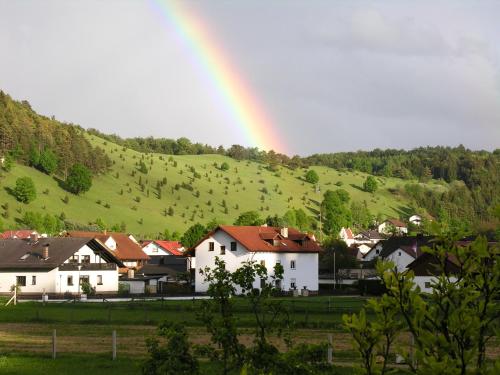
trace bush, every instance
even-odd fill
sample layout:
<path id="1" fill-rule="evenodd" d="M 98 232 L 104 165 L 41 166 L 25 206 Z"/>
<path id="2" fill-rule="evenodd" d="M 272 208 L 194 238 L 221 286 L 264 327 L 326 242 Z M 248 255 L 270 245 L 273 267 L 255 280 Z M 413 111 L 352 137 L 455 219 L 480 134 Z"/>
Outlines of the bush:
<path id="1" fill-rule="evenodd" d="M 66 186 L 69 191 L 75 194 L 79 194 L 87 191 L 91 188 L 92 184 L 92 176 L 90 170 L 84 166 L 80 164 L 75 164 L 70 170 L 68 176 L 66 180 Z"/>
<path id="2" fill-rule="evenodd" d="M 317 173 L 313 170 L 309 170 L 306 174 L 305 176 L 305 180 L 310 183 L 313 184 L 315 184 L 319 182 L 319 177 Z"/>
<path id="3" fill-rule="evenodd" d="M 29 177 L 21 177 L 16 180 L 16 185 L 13 190 L 13 194 L 18 201 L 27 204 L 31 202 L 36 199 L 36 189 L 33 180 Z"/>

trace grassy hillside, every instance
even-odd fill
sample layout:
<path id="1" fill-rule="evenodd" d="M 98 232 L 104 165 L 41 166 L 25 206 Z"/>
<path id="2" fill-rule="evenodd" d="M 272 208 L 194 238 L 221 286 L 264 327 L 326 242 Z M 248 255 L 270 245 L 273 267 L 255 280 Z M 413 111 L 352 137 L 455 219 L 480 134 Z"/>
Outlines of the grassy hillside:
<path id="1" fill-rule="evenodd" d="M 108 225 L 126 223 L 127 231 L 146 237 L 165 230 L 182 232 L 195 222 L 206 223 L 215 217 L 226 223 L 232 223 L 240 213 L 250 210 L 258 210 L 262 217 L 275 214 L 283 215 L 289 208 L 302 208 L 314 217 L 325 190 L 338 188 L 337 183 L 350 194 L 352 200 L 361 201 L 366 200 L 372 213 L 398 217 L 407 209 L 407 202 L 391 194 L 389 189 L 409 182 L 393 178 L 377 177 L 380 189 L 373 195 L 362 191 L 361 187 L 367 175 L 359 172 L 342 172 L 326 167 L 313 167 L 320 176 L 320 192 L 316 191 L 313 185 L 303 181 L 304 170 L 290 170 L 282 167 L 276 172 L 267 170 L 265 165 L 247 161 L 239 161 L 220 155 L 195 155 L 171 156 L 156 154 L 142 154 L 93 136 L 87 136 L 91 143 L 104 149 L 113 162 L 110 172 L 94 178 L 92 189 L 82 196 L 75 196 L 61 189 L 55 179 L 27 166 L 17 165 L 0 179 L 0 204 L 8 203 L 10 217 L 2 219 L 6 227 L 16 226 L 16 220 L 22 217 L 24 211 L 41 211 L 59 215 L 63 212 L 68 220 L 85 224 L 100 218 Z M 34 181 L 38 192 L 37 200 L 28 205 L 18 203 L 7 189 L 14 186 L 16 178 L 29 175 Z M 136 164 L 143 159 L 149 173 L 141 173 Z M 161 187 L 161 198 L 157 192 L 157 182 L 165 179 L 167 183 Z M 225 172 L 217 168 L 225 161 L 230 168 Z M 165 213 L 170 206 L 174 212 L 172 216 Z M 145 188 L 141 192 L 139 177 Z M 174 186 L 184 184 L 189 189 Z M 69 197 L 69 203 L 64 202 L 65 195 Z M 228 211 L 222 205 L 224 199 Z"/>

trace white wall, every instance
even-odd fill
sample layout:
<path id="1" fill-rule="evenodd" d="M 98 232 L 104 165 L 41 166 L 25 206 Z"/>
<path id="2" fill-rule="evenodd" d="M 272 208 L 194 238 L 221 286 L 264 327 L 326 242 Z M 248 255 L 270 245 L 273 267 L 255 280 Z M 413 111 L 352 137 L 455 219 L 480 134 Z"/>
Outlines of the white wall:
<path id="1" fill-rule="evenodd" d="M 282 289 L 289 290 L 292 279 L 296 279 L 296 288 L 301 289 L 304 287 L 312 291 L 318 291 L 318 253 L 288 253 L 262 252 L 250 253 L 239 243 L 237 243 L 237 251 L 231 251 L 230 243 L 235 240 L 224 232 L 219 230 L 211 237 L 202 242 L 196 249 L 195 288 L 196 292 L 206 292 L 208 284 L 204 282 L 204 278 L 198 271 L 207 267 L 214 268 L 215 264 L 215 258 L 218 257 L 224 260 L 226 264 L 226 269 L 233 272 L 240 267 L 241 263 L 250 260 L 258 262 L 264 261 L 269 274 L 279 260 L 284 269 L 284 275 L 282 283 Z M 225 244 L 226 248 L 225 256 L 220 254 L 220 246 Z M 209 242 L 214 242 L 215 246 L 214 251 L 209 251 Z M 290 264 L 291 260 L 295 260 L 295 269 L 290 269 Z M 260 280 L 256 280 L 253 287 L 260 288 Z"/>
<path id="2" fill-rule="evenodd" d="M 387 258 L 386 256 L 385 260 L 390 261 L 392 261 L 396 266 L 399 272 L 406 270 L 406 269 L 409 264 L 415 260 L 415 258 L 411 256 L 404 251 L 400 249 L 399 249 L 390 254 Z"/>
<path id="3" fill-rule="evenodd" d="M 43 271 L 10 271 L 2 270 L 0 273 L 0 293 L 10 293 L 11 286 L 16 284 L 16 276 L 26 276 L 26 286 L 21 287 L 21 293 L 44 293 L 42 292 L 52 293 L 55 289 L 55 276 L 58 270 L 54 269 L 49 272 Z M 32 276 L 36 276 L 36 285 L 32 285 Z"/>
<path id="4" fill-rule="evenodd" d="M 156 256 L 167 255 L 171 255 L 171 254 L 155 243 L 153 242 L 150 243 L 141 249 L 149 256 Z"/>

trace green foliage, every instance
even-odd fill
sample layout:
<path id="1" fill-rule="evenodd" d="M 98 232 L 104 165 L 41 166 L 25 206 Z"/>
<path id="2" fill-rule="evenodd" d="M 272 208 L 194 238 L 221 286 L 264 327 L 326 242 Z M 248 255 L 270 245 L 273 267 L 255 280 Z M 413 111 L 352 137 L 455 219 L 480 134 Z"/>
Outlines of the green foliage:
<path id="1" fill-rule="evenodd" d="M 203 238 L 207 232 L 207 229 L 202 225 L 198 223 L 197 223 L 188 228 L 188 229 L 181 238 L 181 242 L 185 248 L 190 248 L 194 246 L 197 242 Z"/>
<path id="2" fill-rule="evenodd" d="M 316 171 L 315 171 L 311 169 L 310 171 L 309 169 L 305 175 L 305 180 L 310 183 L 313 184 L 317 184 L 319 181 L 319 177 Z"/>
<path id="3" fill-rule="evenodd" d="M 37 195 L 36 188 L 33 181 L 30 177 L 21 177 L 16 180 L 16 184 L 13 190 L 12 189 L 13 194 L 18 201 L 27 204 L 35 200 Z"/>
<path id="4" fill-rule="evenodd" d="M 348 269 L 357 267 L 357 261 L 351 254 L 348 247 L 345 242 L 334 237 L 327 237 L 322 244 L 323 252 L 319 254 L 319 268 L 320 272 L 325 273 L 334 274 L 334 256 L 335 258 L 335 272 L 338 277 L 338 269 Z"/>
<path id="5" fill-rule="evenodd" d="M 347 205 L 350 199 L 349 194 L 344 189 L 338 189 L 334 191 L 328 190 L 325 192 L 323 201 L 321 205 L 321 209 L 323 217 L 323 231 L 327 234 L 337 236 L 342 227 L 349 227 L 352 222 L 352 218 L 351 213 Z"/>
<path id="6" fill-rule="evenodd" d="M 58 163 L 57 157 L 53 152 L 53 151 L 49 149 L 45 149 L 39 156 L 37 168 L 41 170 L 43 172 L 49 175 L 53 174 L 56 171 Z"/>
<path id="7" fill-rule="evenodd" d="M 95 290 L 88 281 L 82 281 L 80 285 L 80 286 L 82 293 L 86 294 L 86 295 L 90 296 L 95 294 Z"/>
<path id="8" fill-rule="evenodd" d="M 221 162 L 220 169 L 220 170 L 225 171 L 229 170 L 229 168 L 230 168 L 228 163 L 227 162 L 223 162 L 222 164 Z"/>
<path id="9" fill-rule="evenodd" d="M 365 181 L 363 185 L 363 187 L 366 192 L 373 193 L 377 190 L 378 186 L 377 182 L 373 176 L 368 176 Z"/>
<path id="10" fill-rule="evenodd" d="M 261 225 L 265 222 L 261 218 L 258 212 L 254 211 L 248 211 L 240 214 L 234 223 L 234 225 L 245 226 L 256 226 Z"/>
<path id="11" fill-rule="evenodd" d="M 191 345 L 188 339 L 188 334 L 184 325 L 177 323 L 165 322 L 158 327 L 158 338 L 147 339 L 147 346 L 149 357 L 146 361 L 142 370 L 143 375 L 190 375 L 199 373 L 199 365 L 197 360 L 193 354 Z M 159 340 L 159 338 L 166 339 L 166 343 Z"/>
<path id="12" fill-rule="evenodd" d="M 91 188 L 92 184 L 92 176 L 90 170 L 81 164 L 75 164 L 70 170 L 68 176 L 66 180 L 66 186 L 69 191 L 77 195 L 86 192 Z"/>
<path id="13" fill-rule="evenodd" d="M 25 227 L 36 230 L 41 233 L 46 233 L 49 235 L 57 235 L 64 229 L 64 225 L 62 220 L 58 216 L 54 215 L 47 214 L 43 215 L 42 213 L 38 212 L 26 211 L 22 217 L 21 222 Z"/>
<path id="14" fill-rule="evenodd" d="M 350 206 L 352 217 L 352 221 L 355 227 L 361 229 L 365 229 L 370 227 L 374 223 L 374 218 L 367 206 L 367 202 L 363 201 L 362 203 L 355 201 L 353 201 Z"/>
<path id="15" fill-rule="evenodd" d="M 390 372 L 387 365 L 394 339 L 404 331 L 408 331 L 414 343 L 414 352 L 404 348 L 399 349 L 412 373 L 421 374 L 483 374 L 494 373 L 494 369 L 486 360 L 486 344 L 500 328 L 498 316 L 498 299 L 500 295 L 500 265 L 497 261 L 499 250 L 498 245 L 488 245 L 486 238 L 480 237 L 471 244 L 464 246 L 457 246 L 456 239 L 446 238 L 439 240 L 432 249 L 426 249 L 424 255 L 438 274 L 431 285 L 431 292 L 424 297 L 414 281 L 414 275 L 412 271 L 400 273 L 392 263 L 378 263 L 377 268 L 387 292 L 381 299 L 371 299 L 366 309 L 376 316 L 372 322 L 366 321 L 366 313 L 364 309 L 357 315 L 344 316 L 345 326 L 351 333 L 355 341 L 355 346 L 363 360 L 363 366 L 366 374 L 378 373 L 382 374 Z M 378 354 L 384 358 L 382 364 L 375 363 L 374 359 Z"/>
<path id="16" fill-rule="evenodd" d="M 141 160 L 139 163 L 139 165 L 138 169 L 141 173 L 146 174 L 148 173 L 148 169 L 145 163 Z"/>

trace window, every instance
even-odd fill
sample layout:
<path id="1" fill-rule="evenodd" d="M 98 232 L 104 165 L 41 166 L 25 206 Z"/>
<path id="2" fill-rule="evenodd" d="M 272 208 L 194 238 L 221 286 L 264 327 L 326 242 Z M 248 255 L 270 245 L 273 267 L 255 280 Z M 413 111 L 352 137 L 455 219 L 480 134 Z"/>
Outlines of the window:
<path id="1" fill-rule="evenodd" d="M 429 282 L 425 282 L 424 286 L 425 284 L 425 288 L 431 288 L 431 283 Z"/>
<path id="2" fill-rule="evenodd" d="M 31 285 L 36 285 L 36 276 L 32 276 L 32 280 Z"/>
<path id="3" fill-rule="evenodd" d="M 89 264 L 90 262 L 90 255 L 83 255 L 82 258 L 82 263 L 85 264 Z"/>
<path id="4" fill-rule="evenodd" d="M 152 251 L 153 253 L 157 253 L 158 251 L 158 247 L 154 245 L 153 244 Z"/>
<path id="5" fill-rule="evenodd" d="M 226 249 L 225 245 L 221 245 L 220 248 L 220 253 L 221 255 L 225 255 L 226 251 Z"/>
<path id="6" fill-rule="evenodd" d="M 215 246 L 214 243 L 215 242 L 209 242 L 209 251 L 214 251 Z"/>
<path id="7" fill-rule="evenodd" d="M 19 286 L 26 286 L 26 276 L 16 276 L 16 285 Z"/>
<path id="8" fill-rule="evenodd" d="M 377 254 L 379 254 L 379 250 L 377 248 L 376 253 Z"/>
<path id="9" fill-rule="evenodd" d="M 266 279 L 262 278 L 260 280 L 260 287 L 261 289 L 265 288 L 266 284 Z"/>
<path id="10" fill-rule="evenodd" d="M 102 279 L 102 275 L 97 275 L 97 285 L 103 285 Z"/>
<path id="11" fill-rule="evenodd" d="M 67 276 L 67 285 L 69 286 L 73 286 L 73 276 Z"/>
<path id="12" fill-rule="evenodd" d="M 275 281 L 275 286 L 277 289 L 281 289 L 281 279 L 280 281 L 279 279 Z"/>
<path id="13" fill-rule="evenodd" d="M 260 265 L 265 267 L 266 265 L 265 260 L 261 260 L 260 263 Z"/>
<path id="14" fill-rule="evenodd" d="M 231 251 L 236 251 L 237 249 L 237 243 L 235 242 L 231 242 L 230 245 Z"/>
<path id="15" fill-rule="evenodd" d="M 398 254 L 398 256 L 401 256 L 401 251 L 399 251 Z"/>
<path id="16" fill-rule="evenodd" d="M 290 284 L 290 288 L 292 289 L 296 289 L 296 280 L 295 278 L 291 278 Z"/>
<path id="17" fill-rule="evenodd" d="M 74 255 L 69 258 L 69 263 L 77 263 L 79 262 L 79 258 L 78 255 Z"/>
<path id="18" fill-rule="evenodd" d="M 296 264 L 295 260 L 291 260 L 290 263 L 290 268 L 292 269 L 296 269 Z"/>

